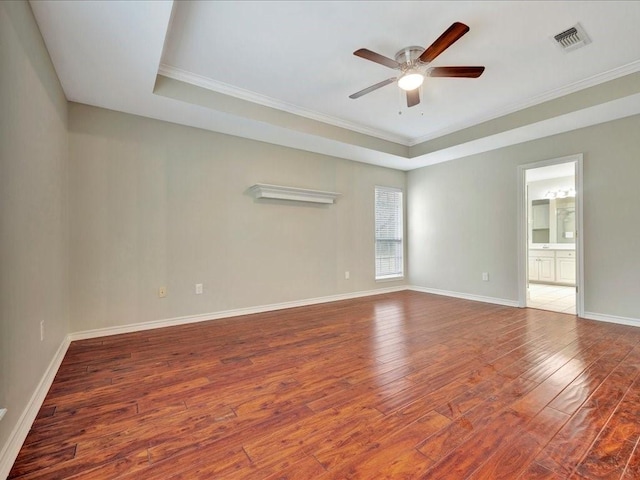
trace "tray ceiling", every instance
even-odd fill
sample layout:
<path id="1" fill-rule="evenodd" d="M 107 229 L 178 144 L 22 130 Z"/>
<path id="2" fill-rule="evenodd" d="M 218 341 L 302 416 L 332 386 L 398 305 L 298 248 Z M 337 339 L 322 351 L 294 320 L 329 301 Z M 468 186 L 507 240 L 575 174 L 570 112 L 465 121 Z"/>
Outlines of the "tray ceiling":
<path id="1" fill-rule="evenodd" d="M 640 113 L 640 2 L 588 1 L 523 2 L 296 2 L 169 2 L 98 2 L 30 2 L 68 100 L 312 151 L 407 170 L 605 121 Z M 467 24 L 471 30 L 433 61 L 432 66 L 482 65 L 487 68 L 479 79 L 427 78 L 422 88 L 422 103 L 409 109 L 396 83 L 352 101 L 348 95 L 395 75 L 396 71 L 352 55 L 356 49 L 366 48 L 392 58 L 398 50 L 411 45 L 429 46 L 448 26 L 457 21 Z M 552 37 L 579 22 L 593 42 L 570 53 L 561 50 Z"/>

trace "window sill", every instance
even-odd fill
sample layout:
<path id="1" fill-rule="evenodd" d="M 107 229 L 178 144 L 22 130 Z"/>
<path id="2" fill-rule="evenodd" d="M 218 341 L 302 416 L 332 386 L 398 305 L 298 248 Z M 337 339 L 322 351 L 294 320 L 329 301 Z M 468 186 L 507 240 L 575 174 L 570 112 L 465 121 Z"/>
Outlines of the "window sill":
<path id="1" fill-rule="evenodd" d="M 404 280 L 404 275 L 395 275 L 393 276 L 389 276 L 379 277 L 374 280 L 377 282 L 389 282 L 401 280 Z"/>

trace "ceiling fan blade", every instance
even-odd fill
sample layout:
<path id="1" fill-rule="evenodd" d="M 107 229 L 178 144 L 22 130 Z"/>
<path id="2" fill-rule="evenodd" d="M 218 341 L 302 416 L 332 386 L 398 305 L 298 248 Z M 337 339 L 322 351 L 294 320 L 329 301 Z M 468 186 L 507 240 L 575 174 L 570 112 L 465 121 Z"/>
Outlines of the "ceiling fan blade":
<path id="1" fill-rule="evenodd" d="M 444 51 L 469 31 L 469 27 L 463 23 L 455 22 L 434 42 L 423 52 L 419 58 L 422 62 L 427 63 L 431 62 Z"/>
<path id="2" fill-rule="evenodd" d="M 394 60 L 372 51 L 363 48 L 354 52 L 354 56 L 355 55 L 368 60 L 381 64 L 390 68 L 396 69 L 399 68 L 399 63 Z"/>
<path id="3" fill-rule="evenodd" d="M 478 78 L 484 71 L 486 67 L 480 66 L 455 66 L 451 67 L 435 67 L 431 68 L 427 71 L 427 75 L 431 77 L 449 77 L 472 78 Z"/>
<path id="4" fill-rule="evenodd" d="M 407 105 L 408 107 L 412 107 L 420 103 L 419 88 L 416 88 L 416 89 L 409 91 L 406 92 L 407 101 Z"/>
<path id="5" fill-rule="evenodd" d="M 352 99 L 356 99 L 362 96 L 367 94 L 396 81 L 396 77 L 392 77 L 362 90 L 353 94 L 348 97 Z"/>

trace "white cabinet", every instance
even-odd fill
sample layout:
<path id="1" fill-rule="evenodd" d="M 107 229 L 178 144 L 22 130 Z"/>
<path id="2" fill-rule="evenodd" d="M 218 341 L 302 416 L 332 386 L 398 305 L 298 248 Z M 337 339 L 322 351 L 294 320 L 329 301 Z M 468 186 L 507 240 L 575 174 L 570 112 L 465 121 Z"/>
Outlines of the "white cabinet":
<path id="1" fill-rule="evenodd" d="M 532 229 L 549 229 L 550 225 L 549 201 L 548 200 L 544 201 L 534 201 L 532 207 Z M 545 202 L 538 204 L 536 202 Z"/>
<path id="2" fill-rule="evenodd" d="M 555 263 L 555 252 L 547 250 L 529 250 L 529 280 L 544 282 L 556 282 Z"/>
<path id="3" fill-rule="evenodd" d="M 556 273 L 556 282 L 562 283 L 575 284 L 576 278 L 576 266 L 575 251 L 556 251 L 555 265 Z"/>
<path id="4" fill-rule="evenodd" d="M 555 283 L 569 285 L 575 285 L 576 277 L 576 259 L 574 250 L 536 250 L 530 249 L 528 259 L 528 273 L 530 281 L 545 283 Z"/>

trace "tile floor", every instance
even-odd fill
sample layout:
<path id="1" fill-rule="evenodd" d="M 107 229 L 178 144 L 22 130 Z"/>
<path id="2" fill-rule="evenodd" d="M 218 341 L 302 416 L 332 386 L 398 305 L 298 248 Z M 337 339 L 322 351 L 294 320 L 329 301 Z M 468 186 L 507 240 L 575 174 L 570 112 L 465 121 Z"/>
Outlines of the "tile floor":
<path id="1" fill-rule="evenodd" d="M 572 314 L 576 315 L 576 294 L 575 287 L 530 283 L 529 286 L 529 299 L 527 303 L 527 307 Z"/>

